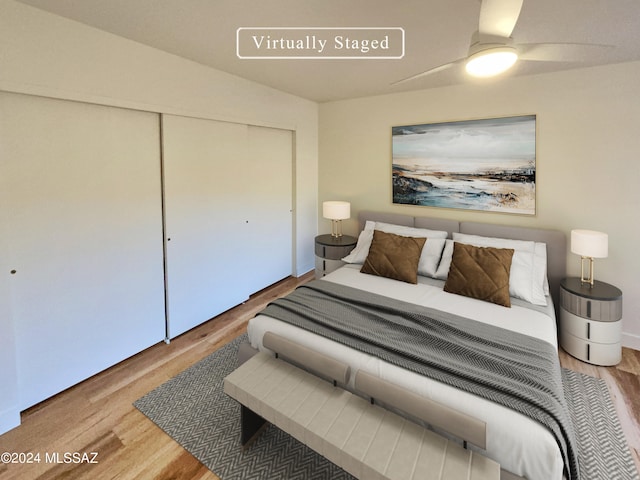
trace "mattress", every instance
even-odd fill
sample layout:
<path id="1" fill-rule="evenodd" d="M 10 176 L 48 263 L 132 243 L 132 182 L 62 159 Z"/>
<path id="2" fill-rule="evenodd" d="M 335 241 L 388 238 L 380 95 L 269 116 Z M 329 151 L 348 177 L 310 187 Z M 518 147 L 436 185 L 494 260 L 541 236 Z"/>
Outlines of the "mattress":
<path id="1" fill-rule="evenodd" d="M 259 315 L 249 321 L 248 334 L 251 346 L 259 350 L 266 350 L 261 343 L 265 332 L 270 331 L 349 364 L 352 370 L 360 369 L 426 397 L 484 421 L 487 425 L 487 444 L 482 453 L 500 463 L 503 469 L 532 480 L 559 480 L 563 478 L 563 459 L 557 444 L 551 433 L 543 426 L 521 414 L 469 393 L 464 392 L 399 367 L 265 315 Z M 511 309 L 442 291 L 444 282 L 420 276 L 418 284 L 414 285 L 380 277 L 360 273 L 360 265 L 347 265 L 322 278 L 324 280 L 357 288 L 400 300 L 441 310 L 541 339 L 557 348 L 557 339 L 554 309 L 550 298 L 547 307 L 538 307 L 513 298 Z"/>

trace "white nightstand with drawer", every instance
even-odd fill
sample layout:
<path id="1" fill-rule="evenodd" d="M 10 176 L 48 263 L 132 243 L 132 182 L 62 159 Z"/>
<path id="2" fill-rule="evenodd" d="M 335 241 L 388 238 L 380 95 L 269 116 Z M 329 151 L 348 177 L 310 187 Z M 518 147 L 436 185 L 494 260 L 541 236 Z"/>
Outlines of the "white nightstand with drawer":
<path id="1" fill-rule="evenodd" d="M 560 344 L 566 352 L 579 359 L 597 365 L 615 365 L 621 361 L 621 329 L 622 307 L 622 292 L 615 286 L 596 280 L 592 288 L 589 284 L 582 283 L 579 278 L 567 278 L 561 281 L 560 302 Z"/>

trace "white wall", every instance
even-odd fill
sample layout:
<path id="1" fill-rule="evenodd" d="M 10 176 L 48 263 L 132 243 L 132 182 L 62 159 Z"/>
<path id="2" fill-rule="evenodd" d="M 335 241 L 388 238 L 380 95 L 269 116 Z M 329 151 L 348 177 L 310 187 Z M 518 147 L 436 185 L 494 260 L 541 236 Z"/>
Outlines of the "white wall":
<path id="1" fill-rule="evenodd" d="M 11 0 L 0 2 L 0 43 L 2 50 L 0 57 L 0 90 L 10 91 L 77 100 L 156 112 L 178 114 L 294 130 L 296 139 L 295 158 L 296 179 L 296 274 L 302 274 L 314 268 L 313 243 L 317 225 L 316 209 L 317 191 L 317 104 L 225 73 Z"/>
<path id="2" fill-rule="evenodd" d="M 597 279 L 614 284 L 623 291 L 623 343 L 640 350 L 640 256 L 637 252 L 640 241 L 640 169 L 637 164 L 640 159 L 640 62 L 622 64 L 528 77 L 505 78 L 488 82 L 328 103 L 320 105 L 320 145 L 319 200 L 346 200 L 352 202 L 352 219 L 344 225 L 347 232 L 355 233 L 357 210 L 370 209 L 417 215 L 427 215 L 483 222 L 558 229 L 569 235 L 573 227 L 597 230 L 609 233 L 609 258 L 596 260 L 595 273 Z M 444 209 L 393 205 L 391 185 L 391 126 L 515 115 L 537 114 L 537 213 L 536 217 Z M 579 276 L 579 257 L 568 254 L 568 273 Z M 329 222 L 320 218 L 318 230 L 329 231 Z"/>
<path id="3" fill-rule="evenodd" d="M 318 108 L 317 104 L 204 66 L 11 0 L 2 0 L 0 6 L 0 90 L 94 103 L 164 113 L 184 115 L 294 130 L 295 140 L 295 233 L 295 274 L 300 275 L 314 268 L 313 240 L 317 229 L 317 130 Z M 12 339 L 13 326 L 8 304 L 8 282 L 5 277 L 0 283 L 0 382 L 3 386 L 0 398 L 0 413 L 7 411 L 13 419 L 15 400 L 8 392 L 15 391 L 15 364 L 10 353 L 16 348 Z M 8 275 L 4 268 L 0 274 Z"/>

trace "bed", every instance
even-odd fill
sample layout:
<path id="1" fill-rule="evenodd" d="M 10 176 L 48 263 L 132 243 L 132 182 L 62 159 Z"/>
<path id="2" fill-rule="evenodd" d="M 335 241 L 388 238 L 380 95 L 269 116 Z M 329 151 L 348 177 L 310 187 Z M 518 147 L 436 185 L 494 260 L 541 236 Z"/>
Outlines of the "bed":
<path id="1" fill-rule="evenodd" d="M 545 347 L 544 361 L 558 370 L 556 312 L 554 306 L 558 305 L 559 283 L 565 274 L 566 256 L 566 241 L 563 232 L 364 211 L 359 214 L 361 231 L 356 248 L 346 259 L 349 263 L 314 283 L 321 289 L 355 295 L 359 301 L 359 293 L 412 310 L 425 308 L 432 312 L 442 312 L 459 322 L 468 319 L 498 339 L 516 332 L 517 337 Z M 271 306 L 250 321 L 248 327 L 250 348 L 267 352 L 261 341 L 266 332 L 271 332 L 348 364 L 353 371 L 362 370 L 486 423 L 486 444 L 481 446 L 468 445 L 501 464 L 503 478 L 521 478 L 547 480 L 577 477 L 575 467 L 568 464 L 566 451 L 553 431 L 519 411 L 514 410 L 490 397 L 484 398 L 473 390 L 466 390 L 455 383 L 427 376 L 414 369 L 375 354 L 375 350 L 354 348 L 350 343 L 278 318 Z M 468 292 L 453 292 L 449 279 L 457 274 L 464 246 L 464 254 L 508 254 L 510 266 L 506 287 L 501 287 L 501 301 L 509 306 L 467 296 Z M 397 241 L 397 237 L 425 238 L 424 243 L 417 239 L 419 255 L 416 283 L 402 281 L 382 275 L 362 272 L 368 257 L 386 245 L 386 240 Z M 356 393 L 355 384 L 345 385 Z M 402 243 L 404 249 L 408 240 L 403 238 Z M 504 288 L 509 290 L 505 299 Z"/>

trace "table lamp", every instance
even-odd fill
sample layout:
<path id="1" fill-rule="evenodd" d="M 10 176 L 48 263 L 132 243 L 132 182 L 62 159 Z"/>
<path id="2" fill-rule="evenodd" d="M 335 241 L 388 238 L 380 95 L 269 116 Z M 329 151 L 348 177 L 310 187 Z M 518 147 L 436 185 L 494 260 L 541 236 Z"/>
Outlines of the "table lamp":
<path id="1" fill-rule="evenodd" d="M 332 228 L 331 237 L 342 237 L 342 231 L 341 220 L 350 218 L 350 203 L 343 201 L 325 201 L 323 204 L 323 217 L 332 220 Z"/>
<path id="2" fill-rule="evenodd" d="M 606 258 L 608 255 L 608 234 L 590 230 L 571 230 L 571 251 L 581 256 L 581 282 L 590 284 L 592 288 L 594 284 L 594 258 Z M 585 277 L 585 261 L 588 261 L 588 277 Z"/>

